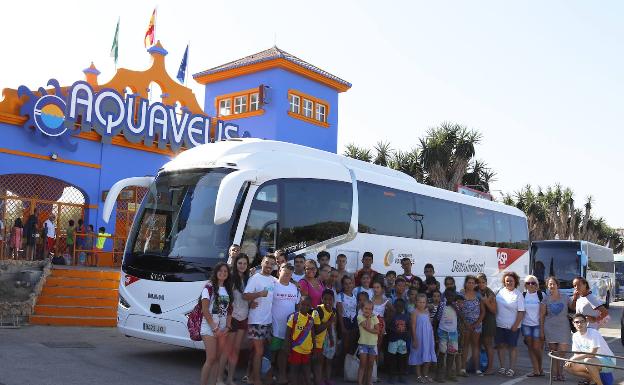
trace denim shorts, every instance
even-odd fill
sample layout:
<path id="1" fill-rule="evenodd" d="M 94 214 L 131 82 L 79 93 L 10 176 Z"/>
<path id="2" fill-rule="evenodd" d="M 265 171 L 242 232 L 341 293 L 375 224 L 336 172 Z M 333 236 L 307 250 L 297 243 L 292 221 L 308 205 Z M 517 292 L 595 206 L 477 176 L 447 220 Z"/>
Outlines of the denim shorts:
<path id="1" fill-rule="evenodd" d="M 378 355 L 377 350 L 377 346 L 375 345 L 371 345 L 359 344 L 358 351 L 362 354 L 367 354 L 372 356 L 376 356 Z"/>
<path id="2" fill-rule="evenodd" d="M 517 347 L 518 338 L 520 333 L 520 328 L 514 332 L 510 329 L 497 327 L 496 329 L 495 342 L 496 345 L 506 345 L 510 347 Z"/>
<path id="3" fill-rule="evenodd" d="M 521 327 L 522 335 L 525 337 L 540 338 L 541 329 L 540 325 L 534 326 L 522 325 Z"/>

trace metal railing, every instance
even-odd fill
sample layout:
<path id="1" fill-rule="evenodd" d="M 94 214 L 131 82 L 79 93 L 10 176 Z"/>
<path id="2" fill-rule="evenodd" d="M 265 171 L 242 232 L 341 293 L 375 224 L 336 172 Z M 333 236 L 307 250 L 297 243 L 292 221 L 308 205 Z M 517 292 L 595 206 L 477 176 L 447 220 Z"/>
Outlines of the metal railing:
<path id="1" fill-rule="evenodd" d="M 578 354 L 589 355 L 595 357 L 603 357 L 624 360 L 624 357 L 620 356 L 613 356 L 595 353 L 582 352 L 576 351 L 551 351 L 547 354 L 550 358 L 550 373 L 549 384 L 552 385 L 553 381 L 553 361 L 555 360 L 569 362 L 584 365 L 597 366 L 602 368 L 606 368 L 618 370 L 624 370 L 624 367 L 621 367 L 613 365 L 607 365 L 576 360 L 554 355 L 555 354 Z"/>
<path id="2" fill-rule="evenodd" d="M 71 255 L 72 260 L 71 265 L 77 265 L 98 266 L 101 255 L 112 255 L 112 265 L 115 267 L 120 267 L 125 245 L 126 238 L 114 236 L 109 234 L 91 233 L 76 233 Z M 111 239 L 113 243 L 112 248 L 108 249 L 97 247 L 98 243 L 98 239 L 104 239 L 104 247 L 107 239 Z M 82 260 L 83 254 L 85 259 L 83 264 Z"/>

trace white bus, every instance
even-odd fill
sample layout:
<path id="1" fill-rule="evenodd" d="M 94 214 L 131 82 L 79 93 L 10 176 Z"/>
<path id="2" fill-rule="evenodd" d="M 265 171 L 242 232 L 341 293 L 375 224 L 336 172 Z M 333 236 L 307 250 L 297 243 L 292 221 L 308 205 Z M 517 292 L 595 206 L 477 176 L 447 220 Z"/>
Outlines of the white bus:
<path id="1" fill-rule="evenodd" d="M 374 254 L 374 269 L 382 273 L 391 269 L 401 273 L 400 258 L 409 257 L 414 262 L 414 274 L 421 274 L 426 263 L 433 263 L 440 281 L 447 275 L 458 277 L 483 272 L 489 276 L 491 286 L 499 285 L 502 272 L 509 268 L 522 276 L 528 274 L 529 244 L 526 216 L 516 208 L 420 184 L 401 172 L 334 154 L 293 144 L 253 139 L 239 139 L 204 145 L 183 152 L 163 167 L 155 178 L 141 177 L 120 181 L 110 190 L 104 209 L 105 220 L 110 216 L 117 195 L 126 185 L 149 185 L 149 191 L 137 213 L 125 250 L 119 292 L 118 329 L 126 335 L 177 345 L 202 348 L 201 344 L 190 341 L 186 327 L 187 315 L 195 305 L 202 287 L 216 262 L 226 260 L 229 244 L 236 243 L 252 258 L 278 248 L 287 250 L 291 256 L 302 254 L 314 259 L 320 250 L 329 250 L 333 262 L 339 253 L 347 254 L 350 271 L 359 269 L 362 254 L 368 250 Z"/>
<path id="2" fill-rule="evenodd" d="M 615 274 L 614 257 L 612 249 L 586 241 L 570 240 L 548 240 L 544 241 L 534 241 L 531 245 L 531 265 L 533 274 L 537 277 L 541 285 L 544 285 L 544 280 L 550 276 L 556 276 L 560 282 L 562 291 L 570 297 L 573 293 L 572 281 L 576 276 L 583 276 L 588 282 L 592 293 L 604 301 L 607 308 L 615 293 Z"/>

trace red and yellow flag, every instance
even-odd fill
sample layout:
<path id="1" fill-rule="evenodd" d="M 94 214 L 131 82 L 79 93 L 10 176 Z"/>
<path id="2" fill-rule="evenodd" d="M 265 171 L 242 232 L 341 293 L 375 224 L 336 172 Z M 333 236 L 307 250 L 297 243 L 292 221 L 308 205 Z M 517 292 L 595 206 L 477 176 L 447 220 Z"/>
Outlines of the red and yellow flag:
<path id="1" fill-rule="evenodd" d="M 150 20 L 146 33 L 145 32 L 144 44 L 146 48 L 153 46 L 155 43 L 155 27 L 156 13 L 156 9 L 154 9 L 151 17 Z"/>

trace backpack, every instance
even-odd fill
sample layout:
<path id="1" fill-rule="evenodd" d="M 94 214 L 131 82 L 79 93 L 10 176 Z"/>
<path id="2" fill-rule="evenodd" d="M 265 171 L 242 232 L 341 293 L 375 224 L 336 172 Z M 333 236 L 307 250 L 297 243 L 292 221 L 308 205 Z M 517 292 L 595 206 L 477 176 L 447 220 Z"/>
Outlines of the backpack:
<path id="1" fill-rule="evenodd" d="M 540 305 L 543 301 L 543 292 L 540 290 L 539 290 L 536 292 L 540 303 Z M 527 292 L 523 292 L 523 297 L 526 297 Z"/>
<path id="2" fill-rule="evenodd" d="M 202 312 L 201 296 L 200 296 L 197 303 L 193 309 L 188 315 L 187 326 L 189 333 L 190 339 L 194 341 L 201 341 L 201 327 L 203 315 Z M 204 288 L 208 289 L 209 298 L 212 298 L 212 285 L 209 281 Z"/>

